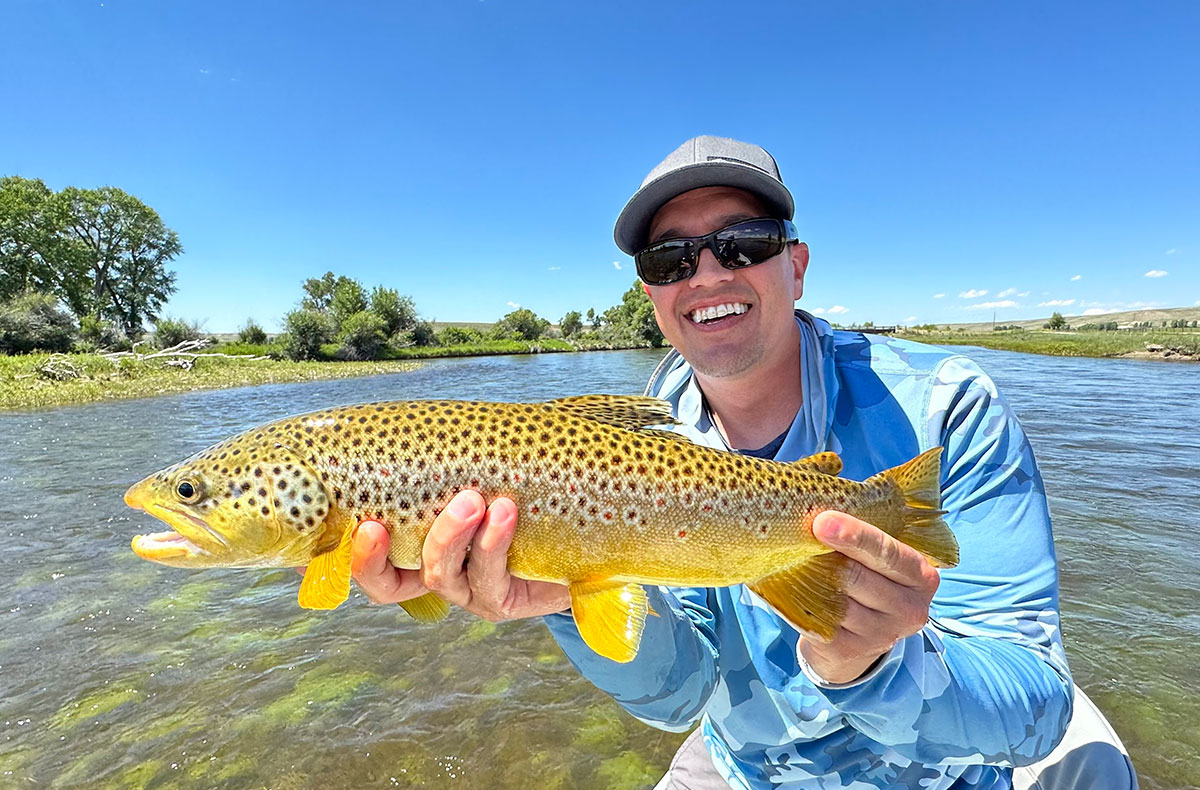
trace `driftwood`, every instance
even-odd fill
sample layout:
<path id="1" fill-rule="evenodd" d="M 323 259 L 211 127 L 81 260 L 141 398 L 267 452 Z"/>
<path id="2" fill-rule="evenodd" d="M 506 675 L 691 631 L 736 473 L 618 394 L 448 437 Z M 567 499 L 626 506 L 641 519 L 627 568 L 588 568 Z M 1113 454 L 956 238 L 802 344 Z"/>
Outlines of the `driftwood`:
<path id="1" fill-rule="evenodd" d="M 112 352 L 101 355 L 115 363 L 124 358 L 131 358 L 141 361 L 156 359 L 166 359 L 165 364 L 190 370 L 197 359 L 203 357 L 214 358 L 245 359 L 254 361 L 270 359 L 268 356 L 247 354 L 236 355 L 214 352 L 199 353 L 201 349 L 211 344 L 213 340 L 208 337 L 192 340 L 186 340 L 169 348 L 149 353 L 139 353 L 137 347 L 146 341 L 135 342 L 130 351 Z"/>

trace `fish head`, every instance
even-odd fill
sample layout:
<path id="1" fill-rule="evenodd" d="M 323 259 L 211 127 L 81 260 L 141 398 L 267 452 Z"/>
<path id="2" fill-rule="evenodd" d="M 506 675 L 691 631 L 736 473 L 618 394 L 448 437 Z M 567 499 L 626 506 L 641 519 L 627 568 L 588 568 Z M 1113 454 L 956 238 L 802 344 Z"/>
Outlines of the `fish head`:
<path id="1" fill-rule="evenodd" d="M 145 559 L 177 567 L 286 567 L 306 564 L 328 532 L 326 522 L 330 520 L 330 505 L 319 475 L 297 452 L 280 443 L 236 437 L 154 474 L 129 487 L 124 496 L 126 504 L 166 522 L 171 531 L 136 536 L 132 542 L 133 552 Z"/>

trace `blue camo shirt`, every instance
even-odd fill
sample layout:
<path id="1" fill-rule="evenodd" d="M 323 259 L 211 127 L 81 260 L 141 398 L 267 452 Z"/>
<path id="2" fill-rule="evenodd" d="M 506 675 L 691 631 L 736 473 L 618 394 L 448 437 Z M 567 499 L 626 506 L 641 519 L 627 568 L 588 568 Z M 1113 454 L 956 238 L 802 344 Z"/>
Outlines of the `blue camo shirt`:
<path id="1" fill-rule="evenodd" d="M 569 613 L 547 616 L 548 627 L 578 670 L 638 719 L 665 730 L 687 730 L 698 720 L 715 765 L 734 789 L 763 790 L 910 788 L 1010 788 L 1012 766 L 1029 764 L 1047 755 L 1061 738 L 1071 714 L 1072 683 L 1060 639 L 1056 565 L 1044 487 L 1024 432 L 991 380 L 969 359 L 941 349 L 896 339 L 834 330 L 827 323 L 797 310 L 801 332 L 804 403 L 775 458 L 789 462 L 826 449 L 842 455 L 845 477 L 861 480 L 936 446 L 942 447 L 942 506 L 960 545 L 961 565 L 944 571 L 924 630 L 899 642 L 867 676 L 845 685 L 828 685 L 799 662 L 798 633 L 744 586 L 725 588 L 650 588 L 650 605 L 661 616 L 648 618 L 638 655 L 628 665 L 607 661 L 585 647 Z M 672 351 L 647 389 L 671 402 L 683 433 L 697 443 L 728 450 L 710 418 L 690 366 Z"/>

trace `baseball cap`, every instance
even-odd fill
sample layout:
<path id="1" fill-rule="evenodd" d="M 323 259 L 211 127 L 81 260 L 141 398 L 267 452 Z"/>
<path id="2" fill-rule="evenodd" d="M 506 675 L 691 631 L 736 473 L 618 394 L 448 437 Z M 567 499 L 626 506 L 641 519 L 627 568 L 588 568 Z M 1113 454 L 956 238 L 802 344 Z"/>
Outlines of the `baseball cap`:
<path id="1" fill-rule="evenodd" d="M 664 204 L 680 194 L 700 187 L 725 186 L 743 189 L 759 197 L 773 217 L 791 220 L 795 214 L 793 197 L 782 182 L 776 162 L 768 152 L 759 146 L 732 139 L 705 135 L 690 139 L 670 154 L 647 175 L 641 186 L 625 205 L 616 222 L 614 236 L 617 246 L 626 253 L 632 255 L 644 248 L 650 225 L 655 214 Z"/>

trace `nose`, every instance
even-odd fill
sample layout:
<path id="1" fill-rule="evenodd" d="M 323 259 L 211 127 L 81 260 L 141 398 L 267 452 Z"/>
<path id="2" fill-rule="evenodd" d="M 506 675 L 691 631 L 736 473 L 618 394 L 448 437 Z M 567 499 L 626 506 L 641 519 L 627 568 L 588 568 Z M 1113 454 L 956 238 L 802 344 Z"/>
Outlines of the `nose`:
<path id="1" fill-rule="evenodd" d="M 701 249 L 697 258 L 696 271 L 687 281 L 691 287 L 710 287 L 731 280 L 734 275 L 733 271 L 720 265 L 711 249 L 706 246 Z"/>

